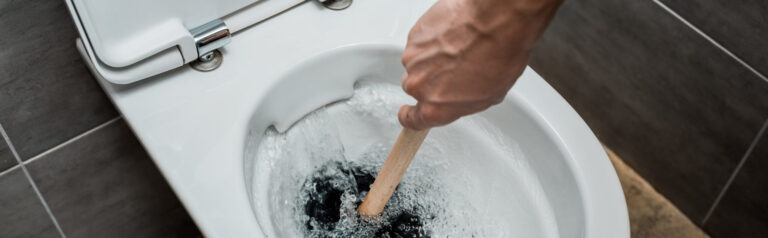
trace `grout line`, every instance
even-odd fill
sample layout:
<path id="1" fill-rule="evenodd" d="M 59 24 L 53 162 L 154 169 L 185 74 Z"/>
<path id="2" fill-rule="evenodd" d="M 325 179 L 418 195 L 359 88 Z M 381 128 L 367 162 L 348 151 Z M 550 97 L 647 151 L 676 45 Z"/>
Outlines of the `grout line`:
<path id="1" fill-rule="evenodd" d="M 742 168 L 746 161 L 750 156 L 752 152 L 757 145 L 761 138 L 765 133 L 768 128 L 768 118 L 766 120 L 751 143 L 747 150 L 734 170 L 721 191 L 701 222 L 702 226 L 706 223 L 730 187 Z"/>
<path id="2" fill-rule="evenodd" d="M 695 26 L 659 0 L 653 0 L 655 3 L 677 18 L 690 28 L 721 50 L 752 72 L 764 81 L 768 82 L 768 78 L 732 52 L 716 41 L 711 37 Z"/>
<path id="3" fill-rule="evenodd" d="M 50 218 L 59 233 L 62 238 L 67 238 L 63 231 L 58 221 L 45 200 L 31 176 L 29 172 L 24 165 L 20 157 L 7 134 L 0 123 L 0 133 L 6 142 L 15 158 L 17 160 L 18 164 L 24 173 L 27 179 Z"/>
<path id="4" fill-rule="evenodd" d="M 105 127 L 118 120 L 121 119 L 121 115 L 114 118 L 82 133 L 67 140 L 38 154 L 27 160 L 22 162 L 25 164 L 28 164 L 53 152 L 78 140 L 100 129 Z"/>
<path id="5" fill-rule="evenodd" d="M 2 177 L 7 173 L 10 171 L 11 171 L 18 168 L 21 165 L 17 163 L 17 164 L 9 168 L 2 171 L 0 171 L 0 177 Z"/>

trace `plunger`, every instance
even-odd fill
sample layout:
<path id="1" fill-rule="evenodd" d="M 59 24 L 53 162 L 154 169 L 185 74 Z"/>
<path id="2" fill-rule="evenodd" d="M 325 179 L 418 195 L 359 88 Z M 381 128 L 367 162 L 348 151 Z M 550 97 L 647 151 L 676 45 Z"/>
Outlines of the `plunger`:
<path id="1" fill-rule="evenodd" d="M 385 162 L 381 168 L 364 201 L 358 208 L 358 212 L 365 217 L 374 217 L 381 213 L 414 157 L 419 148 L 429 131 L 429 129 L 421 130 L 415 130 L 407 128 L 403 128 L 396 141 Z"/>

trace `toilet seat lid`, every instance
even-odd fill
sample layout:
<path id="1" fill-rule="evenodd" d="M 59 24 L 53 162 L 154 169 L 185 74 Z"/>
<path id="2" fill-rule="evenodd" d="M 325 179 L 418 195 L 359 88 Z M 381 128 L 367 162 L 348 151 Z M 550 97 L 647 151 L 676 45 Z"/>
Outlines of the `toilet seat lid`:
<path id="1" fill-rule="evenodd" d="M 67 0 L 71 13 L 97 72 L 106 79 L 114 83 L 129 83 L 179 67 L 198 58 L 197 46 L 189 30 L 220 18 L 228 27 L 231 33 L 256 23 L 296 5 L 304 0 L 136 0 Z"/>

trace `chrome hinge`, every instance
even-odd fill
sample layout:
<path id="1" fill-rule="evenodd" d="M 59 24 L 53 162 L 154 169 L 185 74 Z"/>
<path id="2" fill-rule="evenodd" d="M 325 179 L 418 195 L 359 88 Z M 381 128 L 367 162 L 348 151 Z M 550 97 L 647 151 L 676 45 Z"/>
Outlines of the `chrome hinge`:
<path id="1" fill-rule="evenodd" d="M 231 42 L 231 34 L 225 23 L 219 19 L 214 20 L 195 28 L 191 29 L 190 32 L 194 39 L 198 54 L 198 58 L 204 60 L 213 56 L 213 51 Z"/>

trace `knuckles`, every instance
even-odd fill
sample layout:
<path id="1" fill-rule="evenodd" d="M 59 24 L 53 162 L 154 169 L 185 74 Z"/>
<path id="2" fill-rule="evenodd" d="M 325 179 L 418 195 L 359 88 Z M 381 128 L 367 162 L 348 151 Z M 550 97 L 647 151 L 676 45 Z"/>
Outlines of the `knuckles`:
<path id="1" fill-rule="evenodd" d="M 418 79 L 409 76 L 407 79 L 402 82 L 402 86 L 404 91 L 415 98 L 418 99 L 420 98 L 419 90 L 418 89 L 420 84 Z"/>
<path id="2" fill-rule="evenodd" d="M 418 49 L 418 47 L 413 45 L 415 44 L 410 42 L 406 45 L 406 47 L 402 54 L 401 58 L 401 62 L 403 66 L 408 67 L 410 63 L 414 60 L 416 56 L 423 53 L 423 51 Z"/>
<path id="3" fill-rule="evenodd" d="M 442 125 L 449 123 L 453 121 L 459 117 L 455 115 L 454 111 L 443 107 L 436 106 L 432 104 L 423 104 L 421 107 L 421 115 L 423 120 L 433 126 Z"/>
<path id="4" fill-rule="evenodd" d="M 404 51 L 401 57 L 401 64 L 406 67 L 407 67 L 409 62 L 411 61 L 412 57 L 408 50 L 406 48 L 406 51 Z"/>

